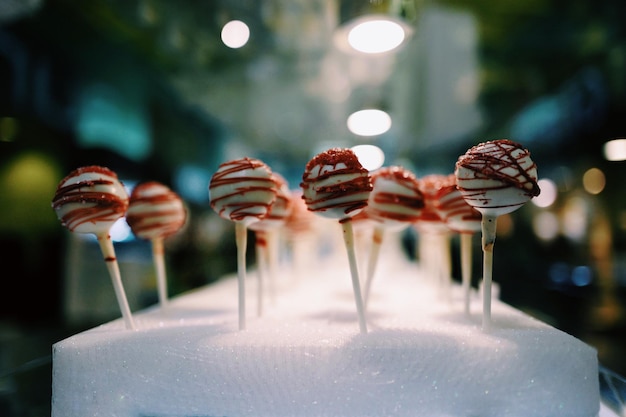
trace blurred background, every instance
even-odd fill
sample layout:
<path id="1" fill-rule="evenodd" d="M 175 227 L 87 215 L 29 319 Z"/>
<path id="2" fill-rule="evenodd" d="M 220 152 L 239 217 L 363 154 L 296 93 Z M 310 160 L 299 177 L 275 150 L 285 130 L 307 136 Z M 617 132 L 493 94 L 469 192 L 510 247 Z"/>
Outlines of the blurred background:
<path id="1" fill-rule="evenodd" d="M 291 189 L 297 189 L 305 164 L 316 153 L 335 146 L 373 145 L 384 153 L 384 165 L 400 164 L 419 176 L 452 173 L 457 157 L 478 142 L 508 137 L 527 146 L 539 168 L 543 196 L 500 220 L 493 269 L 502 300 L 597 347 L 602 365 L 626 375 L 626 138 L 626 26 L 626 4 L 621 0 L 387 0 L 0 0 L 0 299 L 0 416 L 50 416 L 51 344 L 77 332 L 119 317 L 119 312 L 98 245 L 93 237 L 71 235 L 58 221 L 50 205 L 58 182 L 74 168 L 97 163 L 113 169 L 128 188 L 146 179 L 164 182 L 181 195 L 190 214 L 185 229 L 165 243 L 171 296 L 208 284 L 235 270 L 234 228 L 209 209 L 207 185 L 220 162 L 244 156 L 259 157 L 288 180 Z M 157 302 L 149 243 L 135 239 L 122 221 L 112 232 L 132 310 L 140 310 Z M 364 117 L 370 123 L 382 114 L 382 123 L 347 124 L 350 114 L 366 109 L 379 111 Z M 357 23 L 377 22 L 361 47 Z M 480 247 L 475 246 L 475 276 L 480 274 Z"/>

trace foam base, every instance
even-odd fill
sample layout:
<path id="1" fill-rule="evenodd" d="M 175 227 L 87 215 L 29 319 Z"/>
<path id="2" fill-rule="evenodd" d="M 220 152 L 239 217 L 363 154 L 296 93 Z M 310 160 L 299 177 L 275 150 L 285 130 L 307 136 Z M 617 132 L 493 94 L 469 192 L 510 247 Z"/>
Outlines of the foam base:
<path id="1" fill-rule="evenodd" d="M 248 329 L 240 331 L 237 326 L 237 281 L 232 277 L 172 300 L 166 310 L 156 307 L 134 315 L 138 331 L 126 330 L 120 319 L 63 340 L 53 346 L 53 389 L 52 412 L 53 417 L 118 416 L 247 416 L 264 417 L 439 416 L 470 417 L 597 416 L 600 407 L 596 350 L 574 338 L 495 300 L 492 306 L 493 327 L 487 333 L 481 329 L 481 299 L 473 293 L 471 315 L 463 314 L 460 289 L 426 284 L 416 265 L 399 262 L 375 280 L 368 308 L 368 334 L 359 333 L 348 268 L 318 271 L 314 277 L 281 275 L 274 282 L 276 297 L 269 297 L 263 317 L 256 317 L 255 273 L 248 273 Z"/>

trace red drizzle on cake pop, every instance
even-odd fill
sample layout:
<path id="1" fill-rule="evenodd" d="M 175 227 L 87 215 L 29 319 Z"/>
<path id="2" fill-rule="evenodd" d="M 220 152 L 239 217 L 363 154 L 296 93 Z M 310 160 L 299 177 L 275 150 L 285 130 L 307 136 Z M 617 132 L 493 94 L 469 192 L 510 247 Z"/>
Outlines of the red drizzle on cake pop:
<path id="1" fill-rule="evenodd" d="M 448 176 L 450 183 L 441 187 L 435 197 L 435 206 L 437 211 L 447 224 L 449 228 L 457 232 L 475 232 L 480 231 L 481 227 L 482 214 L 466 202 L 456 185 L 456 178 L 453 173 Z"/>
<path id="2" fill-rule="evenodd" d="M 135 235 L 143 239 L 150 239 L 158 237 L 164 238 L 175 233 L 184 225 L 186 218 L 186 212 L 182 201 L 178 195 L 166 186 L 156 181 L 151 181 L 137 185 L 131 193 L 129 206 L 126 218 L 127 222 Z"/>
<path id="3" fill-rule="evenodd" d="M 372 180 L 373 188 L 366 211 L 369 216 L 384 223 L 390 221 L 409 224 L 417 221 L 424 206 L 424 197 L 419 188 L 419 182 L 415 176 L 409 171 L 401 167 L 395 166 L 381 168 L 372 174 Z"/>
<path id="4" fill-rule="evenodd" d="M 292 209 L 293 204 L 287 182 L 284 177 L 274 172 L 271 173 L 276 185 L 276 199 L 272 204 L 267 215 L 257 222 L 253 223 L 249 226 L 251 230 L 257 231 L 275 229 L 285 224 Z"/>
<path id="5" fill-rule="evenodd" d="M 107 232 L 111 225 L 125 214 L 129 204 L 128 195 L 120 182 L 115 172 L 105 167 L 97 166 L 86 166 L 74 170 L 59 183 L 51 205 L 63 225 L 73 232 L 84 233 L 102 233 Z"/>
<path id="6" fill-rule="evenodd" d="M 367 201 L 372 188 L 371 179 L 367 170 L 361 164 L 352 149 L 332 148 L 316 156 L 307 163 L 302 179 L 303 198 L 309 210 L 326 217 L 346 219 L 355 215 L 367 205 Z"/>
<path id="7" fill-rule="evenodd" d="M 500 180 L 501 186 L 483 187 L 483 189 L 490 189 L 505 188 L 511 186 L 521 189 L 530 197 L 538 196 L 540 192 L 535 172 L 536 164 L 530 160 L 530 153 L 520 144 L 507 139 L 500 139 L 479 144 L 471 148 L 459 158 L 456 165 L 475 172 L 475 179 L 483 179 Z M 458 178 L 458 185 L 461 190 L 468 190 L 463 186 L 464 178 Z"/>
<path id="8" fill-rule="evenodd" d="M 229 161 L 220 165 L 210 181 L 209 190 L 211 207 L 223 218 L 237 222 L 248 222 L 257 221 L 266 216 L 276 197 L 276 180 L 272 177 L 270 168 L 261 160 L 245 157 L 240 159 Z"/>

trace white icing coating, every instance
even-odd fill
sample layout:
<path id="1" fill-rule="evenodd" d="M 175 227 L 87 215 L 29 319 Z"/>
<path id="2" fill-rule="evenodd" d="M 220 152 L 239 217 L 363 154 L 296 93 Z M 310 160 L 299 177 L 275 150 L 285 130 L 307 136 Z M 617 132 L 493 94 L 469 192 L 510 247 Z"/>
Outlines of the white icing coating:
<path id="1" fill-rule="evenodd" d="M 137 237 L 144 239 L 149 240 L 159 237 L 165 237 L 175 233 L 182 227 L 186 219 L 186 211 L 183 202 L 178 195 L 165 185 L 155 182 L 150 182 L 138 185 L 131 194 L 129 206 L 127 213 L 127 221 L 133 232 Z"/>
<path id="2" fill-rule="evenodd" d="M 106 235 L 114 223 L 125 214 L 129 200 L 127 192 L 123 185 L 118 179 L 116 174 L 109 170 L 101 167 L 85 167 L 77 170 L 62 180 L 58 187 L 53 203 L 53 207 L 58 217 L 69 230 L 76 233 L 92 233 L 98 235 Z"/>
<path id="3" fill-rule="evenodd" d="M 259 220 L 267 215 L 271 205 L 276 197 L 276 187 L 270 168 L 258 159 L 244 158 L 237 160 L 222 163 L 212 178 L 209 187 L 210 205 L 222 218 L 236 222 L 241 222 L 247 226 Z"/>
<path id="4" fill-rule="evenodd" d="M 454 231 L 464 233 L 473 233 L 481 231 L 481 214 L 466 202 L 461 193 L 455 186 L 449 186 L 441 190 L 438 197 L 436 205 L 436 210 L 444 220 L 449 228 Z"/>
<path id="5" fill-rule="evenodd" d="M 399 167 L 390 167 L 379 170 L 372 175 L 372 181 L 373 189 L 369 197 L 367 206 L 364 210 L 368 216 L 383 225 L 384 229 L 395 231 L 401 230 L 418 220 L 424 205 L 424 198 L 421 192 L 416 178 L 409 172 Z"/>
<path id="6" fill-rule="evenodd" d="M 303 175 L 303 197 L 308 209 L 323 217 L 342 220 L 350 218 L 362 211 L 368 200 L 371 190 L 368 171 L 359 166 L 359 169 L 351 169 L 344 163 L 338 161 L 335 165 L 325 164 L 314 165 Z"/>
<path id="7" fill-rule="evenodd" d="M 277 185 L 276 192 L 276 198 L 270 207 L 268 214 L 257 222 L 250 224 L 250 229 L 255 231 L 276 229 L 284 225 L 292 210 L 293 202 L 288 185 L 285 179 L 277 173 L 273 172 L 272 175 Z"/>
<path id="8" fill-rule="evenodd" d="M 457 161 L 455 173 L 458 187 L 467 203 L 479 210 L 483 215 L 498 216 L 515 211 L 539 193 L 537 185 L 537 172 L 535 164 L 530 157 L 530 153 L 518 144 L 507 140 L 497 140 L 479 144 L 473 147 Z"/>

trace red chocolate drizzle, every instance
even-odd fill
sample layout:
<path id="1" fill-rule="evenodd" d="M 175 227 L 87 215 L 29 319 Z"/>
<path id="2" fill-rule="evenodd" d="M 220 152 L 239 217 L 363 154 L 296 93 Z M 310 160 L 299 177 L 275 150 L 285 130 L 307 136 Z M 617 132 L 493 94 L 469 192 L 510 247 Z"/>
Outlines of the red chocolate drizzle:
<path id="1" fill-rule="evenodd" d="M 419 184 L 425 200 L 425 204 L 418 221 L 427 222 L 443 222 L 444 220 L 439 214 L 436 209 L 437 201 L 437 196 L 441 189 L 444 187 L 454 184 L 448 175 L 432 174 L 433 175 L 428 175 L 420 179 Z"/>
<path id="2" fill-rule="evenodd" d="M 210 204 L 215 211 L 219 202 L 236 196 L 240 196 L 242 200 L 250 199 L 246 195 L 254 191 L 262 191 L 276 193 L 277 184 L 275 178 L 268 176 L 268 178 L 245 176 L 238 176 L 228 177 L 231 175 L 245 170 L 264 169 L 271 175 L 271 169 L 260 160 L 246 157 L 239 159 L 226 162 L 220 165 L 217 172 L 213 176 L 210 183 L 209 190 L 219 187 L 248 182 L 249 181 L 258 184 L 253 186 L 240 186 L 236 188 L 235 192 L 216 198 L 212 198 Z M 252 217 L 261 218 L 266 215 L 273 201 L 273 200 L 268 203 L 263 201 L 238 201 L 226 204 L 217 212 L 222 218 L 228 209 L 232 209 L 231 213 L 229 217 L 232 221 L 242 221 L 247 217 Z M 255 210 L 251 212 L 250 208 L 257 208 L 260 206 L 264 207 L 263 213 L 259 213 Z"/>
<path id="3" fill-rule="evenodd" d="M 126 221 L 133 231 L 137 236 L 148 235 L 156 230 L 160 230 L 159 236 L 166 237 L 175 233 L 184 225 L 186 218 L 186 210 L 181 210 L 163 209 L 158 211 L 152 211 L 145 213 L 129 210 L 126 216 Z M 174 192 L 165 188 L 158 182 L 151 181 L 136 186 L 130 196 L 130 206 L 142 204 L 157 206 L 180 201 L 180 197 Z M 154 187 L 166 191 L 159 194 L 147 195 L 147 190 Z M 168 219 L 168 222 L 158 221 L 154 221 L 154 217 L 163 217 Z"/>
<path id="4" fill-rule="evenodd" d="M 458 218 L 467 222 L 481 222 L 482 218 L 482 214 L 477 210 L 466 202 L 455 183 L 453 183 L 440 188 L 436 195 L 435 203 L 438 210 L 444 212 L 446 221 L 450 218 Z M 454 174 L 452 174 L 450 178 L 454 179 Z"/>
<path id="5" fill-rule="evenodd" d="M 458 159 L 456 165 L 474 171 L 477 179 L 497 179 L 505 184 L 500 188 L 505 188 L 512 186 L 521 189 L 530 197 L 534 197 L 540 194 L 540 189 L 535 178 L 530 175 L 530 171 L 537 168 L 534 162 L 526 169 L 523 169 L 518 161 L 530 157 L 530 152 L 524 148 L 520 144 L 507 139 L 501 139 L 478 144 L 470 149 Z M 506 174 L 504 170 L 513 167 L 519 174 L 525 178 L 525 181 L 521 181 L 517 178 Z M 511 154 L 516 150 L 524 151 L 515 157 Z M 460 189 L 465 189 L 459 184 Z"/>
<path id="6" fill-rule="evenodd" d="M 109 169 L 101 166 L 86 166 L 74 170 L 60 182 L 52 202 L 52 208 L 56 210 L 65 204 L 76 203 L 86 207 L 77 208 L 67 213 L 61 220 L 62 225 L 73 231 L 79 226 L 88 222 L 114 222 L 125 214 L 128 207 L 128 199 L 100 191 L 92 191 L 93 187 L 100 185 L 110 186 L 115 182 L 105 177 L 111 177 L 117 180 L 117 175 Z M 86 173 L 100 174 L 104 177 L 93 180 L 85 180 L 73 184 L 63 185 L 73 178 Z"/>
<path id="7" fill-rule="evenodd" d="M 356 200 L 339 203 L 331 203 L 335 199 L 349 195 L 355 195 L 372 190 L 371 178 L 367 169 L 363 168 L 357 157 L 352 150 L 341 148 L 332 148 L 317 155 L 307 163 L 300 186 L 305 190 L 313 188 L 317 195 L 321 194 L 324 196 L 313 200 L 302 196 L 309 210 L 315 212 L 322 212 L 330 209 L 343 208 L 346 215 L 367 206 L 367 199 L 360 198 Z M 345 182 L 323 186 L 316 186 L 315 183 L 334 176 L 346 174 L 360 174 L 356 178 Z M 311 170 L 317 166 L 332 166 L 334 169 L 313 178 L 309 178 Z M 312 209 L 310 205 L 316 205 L 327 201 L 328 204 Z M 345 168 L 337 169 L 337 164 L 344 164 Z"/>
<path id="8" fill-rule="evenodd" d="M 384 204 L 395 205 L 410 208 L 416 211 L 420 210 L 424 208 L 424 195 L 419 189 L 419 182 L 415 176 L 409 171 L 400 167 L 386 167 L 378 170 L 372 176 L 372 182 L 376 191 L 375 182 L 382 178 L 393 181 L 400 184 L 405 188 L 412 190 L 416 194 L 412 196 L 401 194 L 386 192 L 380 192 L 374 191 L 373 197 L 373 201 L 378 204 Z M 414 222 L 419 218 L 419 214 L 399 213 L 380 210 L 372 206 L 367 206 L 372 215 L 401 222 Z"/>

